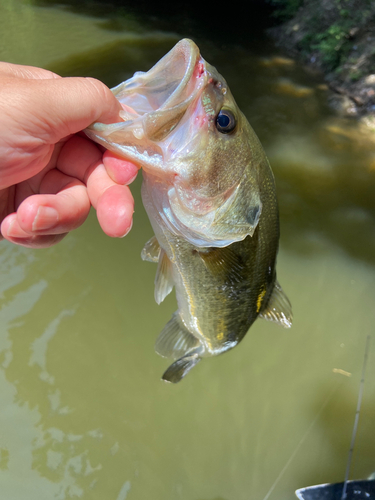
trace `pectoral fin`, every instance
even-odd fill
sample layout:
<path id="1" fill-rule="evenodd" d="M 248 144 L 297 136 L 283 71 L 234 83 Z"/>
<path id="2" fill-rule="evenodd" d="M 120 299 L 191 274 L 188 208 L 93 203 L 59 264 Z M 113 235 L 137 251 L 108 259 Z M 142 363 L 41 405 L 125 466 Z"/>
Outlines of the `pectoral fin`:
<path id="1" fill-rule="evenodd" d="M 179 359 L 172 364 L 164 373 L 161 380 L 172 383 L 177 383 L 183 379 L 187 374 L 201 359 L 197 353 L 187 355 Z"/>
<path id="2" fill-rule="evenodd" d="M 159 304 L 163 301 L 168 294 L 172 291 L 174 285 L 172 273 L 172 265 L 165 252 L 163 249 L 161 249 L 158 264 L 158 266 L 155 278 L 155 289 L 154 293 L 155 301 Z"/>
<path id="3" fill-rule="evenodd" d="M 158 338 L 155 345 L 155 349 L 158 354 L 164 357 L 177 359 L 189 353 L 200 345 L 200 341 L 189 332 L 183 324 L 179 316 L 178 312 L 175 312 L 169 322 L 165 326 Z"/>
<path id="4" fill-rule="evenodd" d="M 282 289 L 279 283 L 276 280 L 273 291 L 265 309 L 260 312 L 259 317 L 260 317 L 266 320 L 275 322 L 284 327 L 287 328 L 291 327 L 293 317 L 291 304 L 289 300 Z"/>
<path id="5" fill-rule="evenodd" d="M 244 265 L 240 256 L 236 254 L 231 247 L 226 247 L 224 248 L 212 248 L 207 251 L 199 251 L 198 253 L 207 268 L 213 276 L 217 276 L 231 283 L 240 283 L 244 278 Z"/>
<path id="6" fill-rule="evenodd" d="M 156 237 L 154 236 L 149 240 L 147 241 L 143 249 L 142 248 L 141 256 L 142 260 L 156 263 L 159 261 L 160 253 L 160 246 L 158 241 Z"/>

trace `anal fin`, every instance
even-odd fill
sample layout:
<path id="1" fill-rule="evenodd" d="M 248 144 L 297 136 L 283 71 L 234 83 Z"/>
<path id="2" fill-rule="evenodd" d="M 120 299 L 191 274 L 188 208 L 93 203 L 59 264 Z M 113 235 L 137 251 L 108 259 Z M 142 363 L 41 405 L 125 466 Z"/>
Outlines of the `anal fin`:
<path id="1" fill-rule="evenodd" d="M 177 359 L 182 357 L 190 353 L 201 345 L 199 340 L 186 329 L 179 316 L 178 312 L 175 312 L 160 334 L 155 344 L 155 351 L 163 357 Z"/>
<path id="2" fill-rule="evenodd" d="M 260 311 L 259 317 L 269 321 L 272 321 L 286 328 L 290 328 L 292 324 L 293 317 L 291 304 L 288 298 L 282 289 L 278 281 L 276 281 L 270 298 L 264 310 Z"/>
<path id="3" fill-rule="evenodd" d="M 197 353 L 192 353 L 194 354 L 189 354 L 179 359 L 172 364 L 164 373 L 161 380 L 172 383 L 177 383 L 181 381 L 187 374 L 201 359 Z"/>
<path id="4" fill-rule="evenodd" d="M 165 252 L 163 249 L 161 249 L 158 264 L 158 266 L 155 278 L 155 289 L 154 293 L 155 301 L 159 304 L 163 301 L 168 294 L 172 291 L 174 285 L 172 273 L 172 265 Z"/>

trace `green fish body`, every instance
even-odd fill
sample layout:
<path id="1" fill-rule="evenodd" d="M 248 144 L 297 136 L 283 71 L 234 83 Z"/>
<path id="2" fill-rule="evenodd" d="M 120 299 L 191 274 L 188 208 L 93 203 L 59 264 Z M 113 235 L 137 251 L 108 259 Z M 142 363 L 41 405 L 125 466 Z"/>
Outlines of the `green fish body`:
<path id="1" fill-rule="evenodd" d="M 178 308 L 157 339 L 156 350 L 160 355 L 175 360 L 162 376 L 165 381 L 177 383 L 203 358 L 220 354 L 236 346 L 258 316 L 290 328 L 292 319 L 291 306 L 276 279 L 276 261 L 279 237 L 279 220 L 275 184 L 270 166 L 258 138 L 237 106 L 223 77 L 201 57 L 197 46 L 190 39 L 181 41 L 147 73 L 140 73 L 112 90 L 124 108 L 123 122 L 111 125 L 95 124 L 85 131 L 90 137 L 120 155 L 141 165 L 143 169 L 142 199 L 155 234 L 142 250 L 142 259 L 158 263 L 155 281 L 155 301 L 160 304 L 175 286 Z"/>

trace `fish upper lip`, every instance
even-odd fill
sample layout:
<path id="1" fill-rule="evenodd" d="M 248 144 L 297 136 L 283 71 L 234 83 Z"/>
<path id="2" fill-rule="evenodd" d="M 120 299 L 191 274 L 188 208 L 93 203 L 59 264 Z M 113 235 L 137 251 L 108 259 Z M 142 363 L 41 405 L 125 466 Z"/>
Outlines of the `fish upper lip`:
<path id="1" fill-rule="evenodd" d="M 86 129 L 86 133 L 106 147 L 115 151 L 119 150 L 151 173 L 161 168 L 165 152 L 161 143 L 179 124 L 202 94 L 210 77 L 209 66 L 201 56 L 198 46 L 190 39 L 184 39 L 179 42 L 158 62 L 148 72 L 136 72 L 132 77 L 112 89 L 114 95 L 123 107 L 121 115 L 122 121 L 108 125 L 95 123 Z M 118 144 L 116 148 L 110 147 L 112 142 Z M 148 161 L 150 157 L 154 157 L 152 161 Z"/>
<path id="2" fill-rule="evenodd" d="M 190 107 L 200 96 L 208 80 L 208 74 L 205 60 L 201 57 L 199 49 L 195 43 L 188 39 L 183 39 L 168 53 L 146 73 L 138 72 L 130 79 L 124 82 L 112 90 L 115 96 L 123 106 L 124 111 L 122 115 L 125 122 L 121 122 L 117 125 L 122 129 L 122 123 L 128 123 L 128 130 L 132 130 L 136 141 L 142 142 L 144 135 L 156 144 L 164 138 L 163 134 L 168 135 L 179 123 Z"/>
<path id="3" fill-rule="evenodd" d="M 204 59 L 201 57 L 199 49 L 194 42 L 188 39 L 183 39 L 170 51 L 171 64 L 175 64 L 177 58 L 182 55 L 184 57 L 186 64 L 184 75 L 180 82 L 173 92 L 166 100 L 159 109 L 164 109 L 168 107 L 172 107 L 179 103 L 178 101 L 180 96 L 193 80 L 202 78 L 202 84 L 207 78 L 207 73 Z M 189 99 L 190 95 L 186 97 Z M 200 88 L 202 85 L 198 85 Z"/>
<path id="4" fill-rule="evenodd" d="M 182 106 L 184 102 L 190 103 L 197 93 L 205 84 L 208 79 L 205 60 L 201 57 L 198 46 L 191 39 L 182 39 L 157 63 L 147 73 L 137 72 L 129 79 L 111 90 L 125 109 L 129 107 L 139 117 L 143 115 L 149 115 Z M 139 103 L 135 104 L 133 110 L 132 101 L 134 94 L 141 97 L 143 109 L 139 110 Z"/>

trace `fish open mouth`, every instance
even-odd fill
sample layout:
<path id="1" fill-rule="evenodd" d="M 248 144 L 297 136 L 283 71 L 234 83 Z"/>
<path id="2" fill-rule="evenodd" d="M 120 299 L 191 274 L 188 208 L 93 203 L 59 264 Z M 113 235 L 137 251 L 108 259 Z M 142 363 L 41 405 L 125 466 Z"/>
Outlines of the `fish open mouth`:
<path id="1" fill-rule="evenodd" d="M 111 90 L 123 107 L 122 118 L 126 121 L 143 117 L 143 126 L 145 134 L 151 140 L 158 142 L 175 127 L 205 82 L 205 65 L 198 48 L 191 40 L 183 39 L 152 68 L 146 73 L 138 72 L 130 79 Z"/>
<path id="2" fill-rule="evenodd" d="M 111 90 L 122 106 L 121 117 L 124 121 L 107 125 L 99 123 L 95 123 L 86 129 L 86 134 L 95 141 L 118 154 L 138 164 L 144 168 L 155 167 L 156 163 L 162 168 L 163 154 L 160 142 L 168 136 L 180 122 L 191 104 L 197 99 L 208 80 L 205 61 L 200 55 L 200 51 L 194 42 L 188 39 L 184 39 L 179 42 L 157 63 L 147 72 L 138 72 L 132 77 Z"/>

